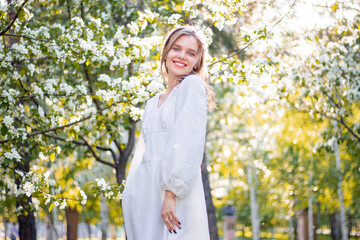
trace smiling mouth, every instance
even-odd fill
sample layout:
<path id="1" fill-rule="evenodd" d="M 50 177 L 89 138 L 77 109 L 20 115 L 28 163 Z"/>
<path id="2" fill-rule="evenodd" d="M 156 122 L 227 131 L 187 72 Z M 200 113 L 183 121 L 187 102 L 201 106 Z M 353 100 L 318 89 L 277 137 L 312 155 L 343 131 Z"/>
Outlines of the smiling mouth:
<path id="1" fill-rule="evenodd" d="M 185 67 L 186 65 L 185 64 L 180 62 L 174 61 L 173 63 L 178 67 Z"/>

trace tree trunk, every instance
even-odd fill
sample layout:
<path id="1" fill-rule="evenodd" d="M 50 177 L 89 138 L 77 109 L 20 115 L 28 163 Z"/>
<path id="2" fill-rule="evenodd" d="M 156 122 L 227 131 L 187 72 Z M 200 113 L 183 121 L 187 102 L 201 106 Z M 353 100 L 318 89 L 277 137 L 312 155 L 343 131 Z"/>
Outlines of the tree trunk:
<path id="1" fill-rule="evenodd" d="M 207 159 L 205 153 L 204 153 L 202 162 L 201 166 L 202 178 L 203 185 L 205 196 L 206 205 L 207 209 L 208 221 L 210 236 L 210 240 L 217 240 L 220 238 L 218 237 L 217 220 L 215 210 L 215 208 L 213 204 L 210 185 L 209 179 L 209 175 L 207 169 Z"/>
<path id="2" fill-rule="evenodd" d="M 16 206 L 17 208 L 22 207 L 23 209 L 21 215 L 18 216 L 19 230 L 19 236 L 20 240 L 35 240 L 37 239 L 36 234 L 35 219 L 33 211 L 27 210 L 29 205 L 32 202 L 31 197 L 27 197 L 24 195 L 19 197 L 16 200 Z M 24 153 L 24 159 L 23 161 L 16 164 L 15 169 L 21 172 L 28 173 L 30 168 L 29 165 L 29 155 L 28 153 Z M 21 177 L 17 174 L 15 174 L 15 182 L 17 186 L 17 188 L 21 188 L 22 177 Z"/>
<path id="3" fill-rule="evenodd" d="M 338 179 L 337 190 L 338 196 L 340 203 L 340 217 L 341 235 L 343 240 L 348 240 L 346 222 L 346 216 L 344 202 L 343 196 L 342 183 L 343 177 L 341 169 L 341 163 L 340 156 L 339 145 L 336 138 L 336 140 L 334 144 L 334 146 L 336 161 L 336 166 L 338 175 Z M 337 126 L 336 120 L 335 122 L 335 126 Z"/>
<path id="4" fill-rule="evenodd" d="M 253 165 L 249 165 L 247 168 L 247 174 L 248 182 L 250 189 L 251 212 L 252 232 L 252 239 L 255 240 L 259 240 L 260 232 L 260 223 L 258 211 L 258 205 L 256 195 L 256 183 L 253 181 L 256 180 L 256 173 L 255 173 Z"/>
<path id="5" fill-rule="evenodd" d="M 27 212 L 28 214 L 27 215 L 23 214 L 19 216 L 18 215 L 19 229 L 19 236 L 20 240 L 34 240 L 38 239 L 36 237 L 35 218 L 33 212 L 29 211 Z"/>
<path id="6" fill-rule="evenodd" d="M 55 206 L 50 213 L 47 214 L 47 240 L 57 240 L 59 237 L 57 227 L 57 212 L 58 208 Z M 54 190 L 52 190 L 52 194 L 54 195 Z"/>
<path id="7" fill-rule="evenodd" d="M 313 187 L 312 183 L 313 179 L 313 173 L 311 169 L 310 171 L 310 182 L 309 191 L 308 208 L 308 236 L 309 240 L 314 240 L 314 236 L 313 213 L 312 202 L 313 204 Z"/>
<path id="8" fill-rule="evenodd" d="M 91 234 L 92 234 L 91 231 L 91 227 L 89 222 L 86 222 L 86 226 L 88 231 L 88 239 L 92 240 L 91 239 L 92 237 Z"/>
<path id="9" fill-rule="evenodd" d="M 330 218 L 331 236 L 332 240 L 340 240 L 341 238 L 340 221 L 339 213 L 335 212 L 337 213 L 334 213 L 330 214 Z"/>
<path id="10" fill-rule="evenodd" d="M 293 217 L 290 217 L 289 222 L 289 240 L 294 240 L 294 227 L 293 222 L 294 224 Z"/>
<path id="11" fill-rule="evenodd" d="M 111 229 L 111 238 L 115 240 L 116 238 L 116 225 L 114 224 L 112 224 L 110 225 Z"/>
<path id="12" fill-rule="evenodd" d="M 70 208 L 66 208 L 67 226 L 67 240 L 77 240 L 78 227 L 79 215 L 78 211 L 75 209 Z"/>
<path id="13" fill-rule="evenodd" d="M 298 218 L 297 220 L 296 215 L 294 215 L 293 218 L 294 234 L 294 240 L 298 240 L 298 229 L 297 231 L 298 227 Z"/>
<path id="14" fill-rule="evenodd" d="M 8 229 L 7 227 L 8 223 L 7 220 L 3 220 L 4 228 L 4 239 L 7 240 L 8 232 L 7 233 Z"/>
<path id="15" fill-rule="evenodd" d="M 105 197 L 101 195 L 100 197 L 101 213 L 101 224 L 102 240 L 106 240 L 107 236 L 107 228 L 109 224 L 109 219 L 108 208 L 106 200 L 106 197 Z"/>
<path id="16" fill-rule="evenodd" d="M 55 227 L 55 224 L 53 220 L 53 212 L 51 212 L 47 214 L 46 219 L 46 239 L 49 240 L 56 240 L 57 238 Z"/>

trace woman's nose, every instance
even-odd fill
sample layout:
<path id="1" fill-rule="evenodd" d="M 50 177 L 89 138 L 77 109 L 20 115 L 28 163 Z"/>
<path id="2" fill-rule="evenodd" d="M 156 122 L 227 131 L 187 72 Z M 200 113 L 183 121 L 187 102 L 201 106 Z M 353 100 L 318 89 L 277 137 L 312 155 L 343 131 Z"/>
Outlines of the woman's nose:
<path id="1" fill-rule="evenodd" d="M 178 58 L 184 59 L 185 57 L 185 52 L 184 51 L 180 51 L 178 55 L 180 57 Z"/>

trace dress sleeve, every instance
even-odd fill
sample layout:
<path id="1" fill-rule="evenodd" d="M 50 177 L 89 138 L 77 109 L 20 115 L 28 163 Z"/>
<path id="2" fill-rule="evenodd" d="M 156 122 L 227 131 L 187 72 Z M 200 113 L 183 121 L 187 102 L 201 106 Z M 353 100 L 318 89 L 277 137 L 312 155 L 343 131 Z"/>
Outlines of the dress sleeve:
<path id="1" fill-rule="evenodd" d="M 177 112 L 175 122 L 172 127 L 166 149 L 162 157 L 163 166 L 161 170 L 160 179 L 160 187 L 164 190 L 170 190 L 179 198 L 185 197 L 194 184 L 199 172 L 203 156 L 205 141 L 207 113 L 207 103 L 206 90 L 202 80 L 197 75 L 192 75 L 185 78 L 178 90 L 179 92 L 177 96 L 176 111 Z"/>

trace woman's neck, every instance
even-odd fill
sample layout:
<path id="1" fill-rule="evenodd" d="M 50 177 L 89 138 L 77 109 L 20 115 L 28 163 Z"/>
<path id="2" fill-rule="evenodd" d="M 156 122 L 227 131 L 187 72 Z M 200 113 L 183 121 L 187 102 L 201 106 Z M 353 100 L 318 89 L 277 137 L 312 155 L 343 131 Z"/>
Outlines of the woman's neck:
<path id="1" fill-rule="evenodd" d="M 171 92 L 173 88 L 174 88 L 180 83 L 181 79 L 182 78 L 176 77 L 168 77 L 167 86 L 167 91 L 170 92 Z"/>

